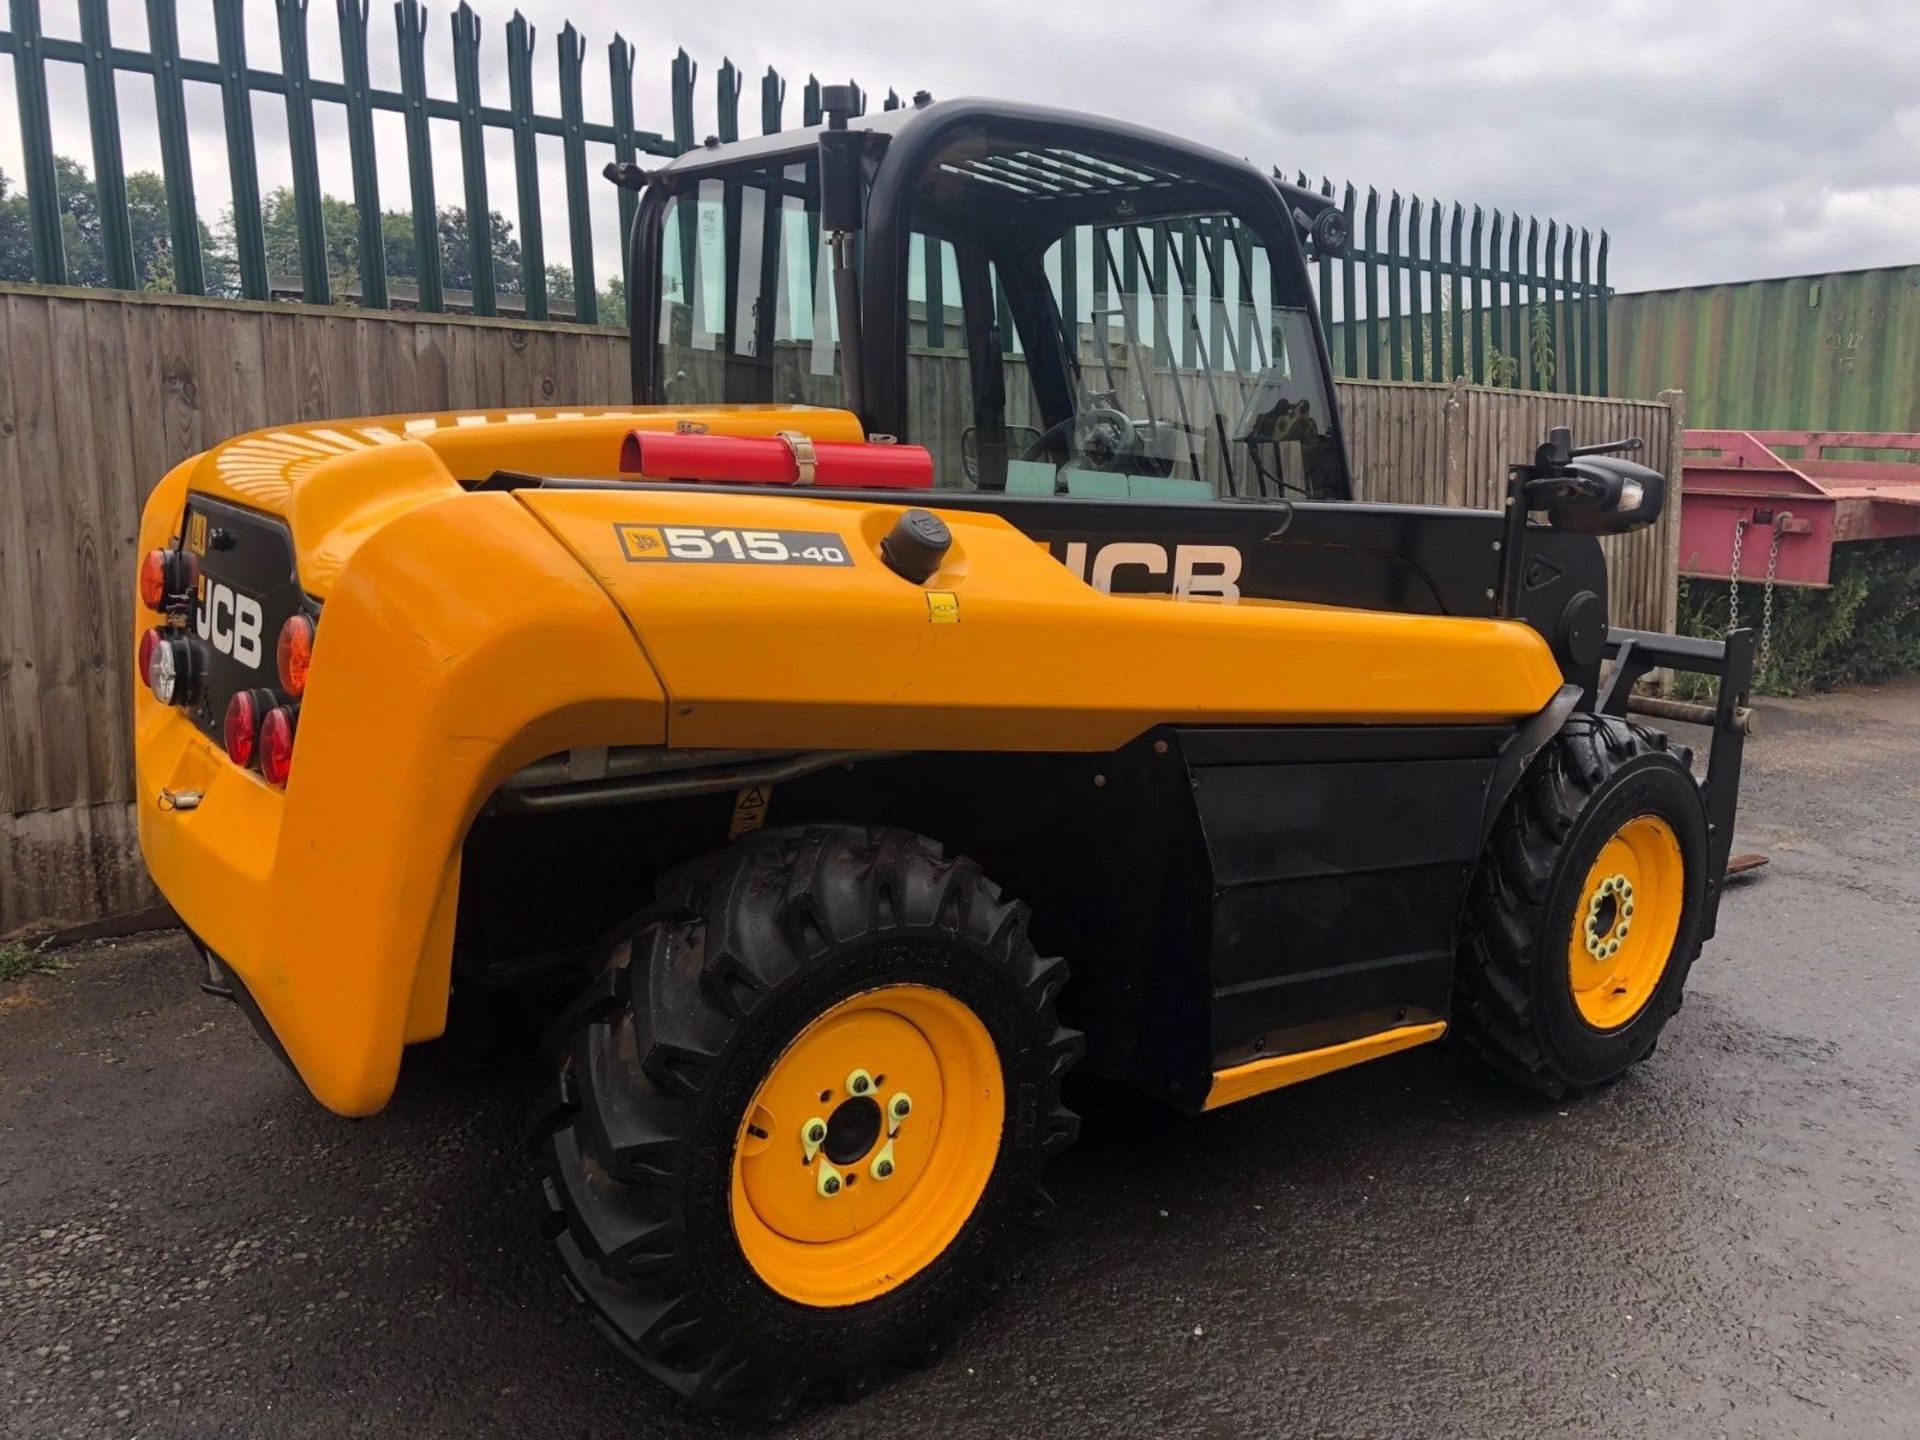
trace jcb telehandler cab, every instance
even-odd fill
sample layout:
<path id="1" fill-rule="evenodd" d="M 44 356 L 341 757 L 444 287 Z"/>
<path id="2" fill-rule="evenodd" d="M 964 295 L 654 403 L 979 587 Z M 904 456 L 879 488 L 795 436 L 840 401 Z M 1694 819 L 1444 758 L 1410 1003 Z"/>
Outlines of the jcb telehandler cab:
<path id="1" fill-rule="evenodd" d="M 435 1038 L 469 1002 L 566 983 L 574 992 L 547 1030 L 554 1079 L 533 1125 L 560 1258 L 603 1330 L 644 1369 L 696 1401 L 769 1414 L 939 1350 L 1075 1125 L 1059 1086 L 1075 1066 L 1196 1113 L 1451 1034 L 1485 1067 L 1551 1097 L 1606 1083 L 1650 1052 L 1713 925 L 1731 838 L 1751 647 L 1610 630 L 1599 535 L 1652 521 L 1664 497 L 1659 473 L 1552 436 L 1510 477 L 1506 513 L 1355 503 L 1302 248 L 1342 243 L 1337 211 L 1231 157 L 1112 121 L 967 100 L 864 116 L 831 91 L 825 128 L 699 148 L 648 174 L 615 168 L 641 195 L 632 239 L 634 408 L 336 420 L 235 439 L 169 474 L 146 509 L 137 716 L 142 841 L 151 869 L 229 992 L 323 1104 L 352 1115 L 386 1104 L 405 1044 Z M 1720 676 L 1705 782 L 1663 735 L 1624 718 L 1632 686 L 1656 665 Z"/>

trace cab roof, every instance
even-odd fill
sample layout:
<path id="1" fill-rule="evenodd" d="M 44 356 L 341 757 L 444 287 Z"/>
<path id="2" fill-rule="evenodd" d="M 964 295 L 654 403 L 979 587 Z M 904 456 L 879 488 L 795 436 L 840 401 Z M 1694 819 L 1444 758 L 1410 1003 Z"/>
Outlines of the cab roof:
<path id="1" fill-rule="evenodd" d="M 1213 166 L 1240 169 L 1252 175 L 1262 175 L 1248 160 L 1141 125 L 1069 110 L 979 97 L 963 97 L 945 101 L 920 101 L 891 110 L 880 110 L 846 118 L 845 129 L 866 136 L 871 151 L 882 151 L 904 135 L 963 129 L 974 124 L 990 129 L 1053 129 L 1081 140 L 1108 140 L 1120 147 L 1176 152 Z M 797 164 L 815 152 L 824 124 L 726 142 L 712 138 L 655 170 L 653 179 L 672 188 L 676 181 L 740 167 L 759 168 L 788 159 Z"/>

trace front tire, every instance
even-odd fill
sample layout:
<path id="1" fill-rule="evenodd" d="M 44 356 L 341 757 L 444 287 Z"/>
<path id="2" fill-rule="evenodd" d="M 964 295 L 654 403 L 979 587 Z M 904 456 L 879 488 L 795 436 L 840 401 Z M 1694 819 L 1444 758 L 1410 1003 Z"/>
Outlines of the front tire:
<path id="1" fill-rule="evenodd" d="M 1701 797 L 1683 751 L 1673 752 L 1662 732 L 1612 717 L 1576 714 L 1535 760 L 1501 814 L 1471 887 L 1455 982 L 1453 1032 L 1484 1069 L 1556 1100 L 1611 1081 L 1651 1053 L 1661 1030 L 1680 1006 L 1686 977 L 1699 950 L 1707 864 L 1707 826 Z"/>
<path id="2" fill-rule="evenodd" d="M 816 1389 L 861 1390 L 888 1363 L 926 1363 L 989 1287 L 992 1259 L 1034 1204 L 1041 1165 L 1074 1137 L 1077 1121 L 1059 1105 L 1058 1084 L 1081 1045 L 1054 1017 L 1065 965 L 1037 956 L 1027 936 L 1027 913 L 965 859 L 949 859 L 924 838 L 880 829 L 812 827 L 757 836 L 682 868 L 661 885 L 662 902 L 626 926 L 593 987 L 555 1028 L 559 1083 L 537 1120 L 555 1240 L 573 1286 L 604 1332 L 641 1368 L 700 1405 L 778 1418 Z"/>

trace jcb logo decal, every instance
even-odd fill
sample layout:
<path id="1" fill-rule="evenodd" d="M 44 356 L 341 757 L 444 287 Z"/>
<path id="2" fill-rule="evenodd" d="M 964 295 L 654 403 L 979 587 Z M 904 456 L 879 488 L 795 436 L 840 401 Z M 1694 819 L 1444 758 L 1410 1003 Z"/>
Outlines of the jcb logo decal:
<path id="1" fill-rule="evenodd" d="M 1068 569 L 1098 591 L 1113 592 L 1117 573 L 1132 570 L 1144 571 L 1144 576 L 1120 575 L 1122 590 L 1155 593 L 1170 592 L 1177 598 L 1226 602 L 1239 600 L 1243 557 L 1236 547 L 1229 545 L 1181 544 L 1170 547 L 1152 542 L 1118 541 L 1093 545 L 1089 572 L 1089 541 L 1065 542 L 1060 558 Z"/>
<path id="2" fill-rule="evenodd" d="M 216 581 L 204 578 L 196 618 L 196 633 L 217 650 L 250 668 L 259 668 L 262 660 L 263 613 L 259 602 Z"/>
<path id="3" fill-rule="evenodd" d="M 666 548 L 659 530 L 655 527 L 621 523 L 615 527 L 625 558 L 631 561 L 663 556 Z"/>

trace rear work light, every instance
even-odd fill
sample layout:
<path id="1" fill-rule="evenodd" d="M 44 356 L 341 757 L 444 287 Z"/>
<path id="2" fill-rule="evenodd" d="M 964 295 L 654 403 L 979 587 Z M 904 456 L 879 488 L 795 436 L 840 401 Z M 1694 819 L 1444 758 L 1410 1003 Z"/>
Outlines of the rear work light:
<path id="1" fill-rule="evenodd" d="M 142 561 L 139 574 L 139 594 L 144 605 L 150 610 L 160 610 L 170 603 L 187 599 L 193 591 L 198 564 L 190 553 L 169 546 L 150 550 Z"/>
<path id="2" fill-rule="evenodd" d="M 297 707 L 278 706 L 268 711 L 259 726 L 258 741 L 260 772 L 272 784 L 284 787 L 289 777 L 295 732 L 297 727 Z"/>
<path id="3" fill-rule="evenodd" d="M 620 455 L 620 473 L 661 480 L 875 489 L 932 489 L 934 470 L 930 451 L 918 445 L 818 442 L 797 431 L 766 438 L 637 431 L 627 434 Z"/>
<path id="4" fill-rule="evenodd" d="M 308 674 L 315 631 L 314 621 L 305 614 L 297 613 L 287 618 L 278 638 L 276 654 L 278 675 L 281 687 L 291 698 L 298 699 L 303 695 Z"/>
<path id="5" fill-rule="evenodd" d="M 142 649 L 147 655 L 145 677 L 150 690 L 161 703 L 184 706 L 192 702 L 197 678 L 196 658 L 191 641 L 184 633 L 150 631 L 151 645 L 143 638 Z"/>

